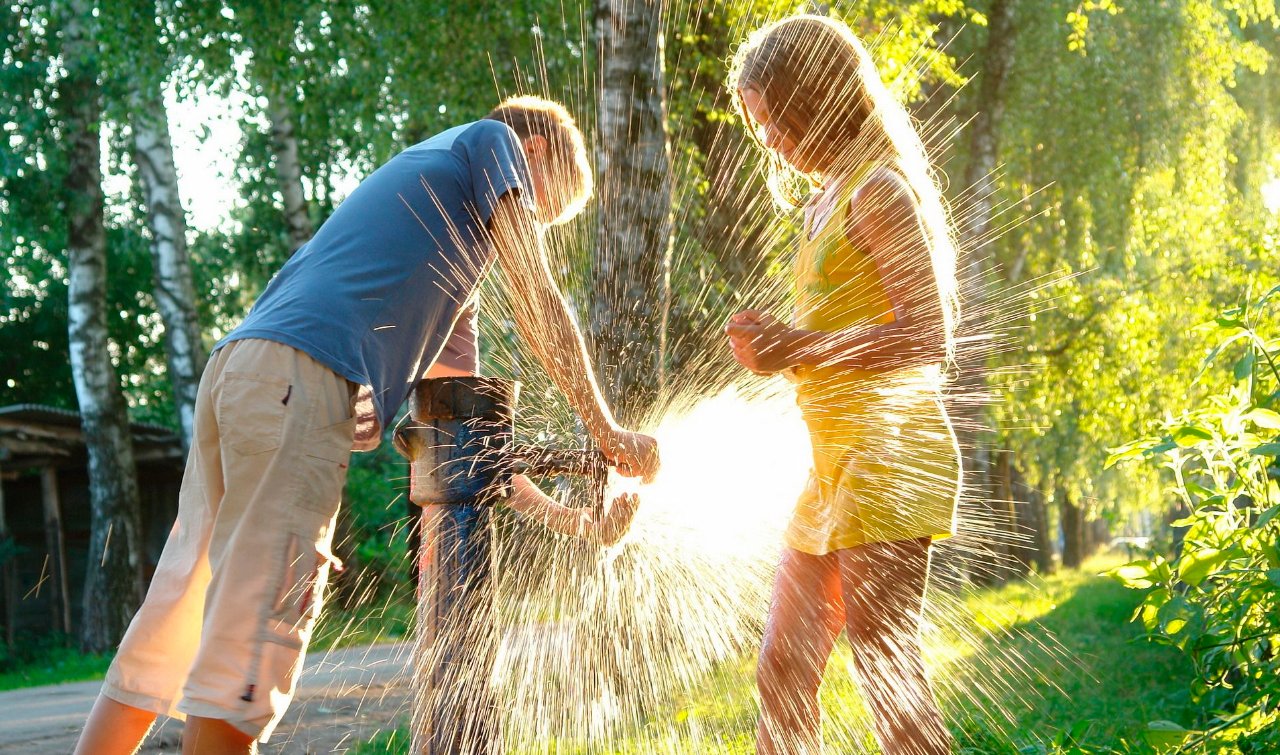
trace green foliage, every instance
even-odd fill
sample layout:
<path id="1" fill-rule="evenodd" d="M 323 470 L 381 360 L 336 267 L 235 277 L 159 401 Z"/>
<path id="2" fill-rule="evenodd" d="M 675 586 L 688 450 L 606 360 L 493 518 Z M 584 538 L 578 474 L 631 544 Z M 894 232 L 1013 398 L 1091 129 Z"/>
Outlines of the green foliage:
<path id="1" fill-rule="evenodd" d="M 343 581 L 358 580 L 360 584 L 353 588 L 358 603 L 377 603 L 397 596 L 403 598 L 410 585 L 412 567 L 408 555 L 408 540 L 410 525 L 408 495 L 408 464 L 394 451 L 389 437 L 374 452 L 353 454 L 348 474 L 345 499 L 350 529 L 347 542 L 340 544 L 350 575 L 343 575 Z"/>
<path id="2" fill-rule="evenodd" d="M 82 654 L 71 639 L 57 632 L 37 634 L 19 634 L 13 648 L 0 643 L 0 691 L 53 684 L 102 678 L 113 654 Z"/>
<path id="3" fill-rule="evenodd" d="M 1274 2 L 1225 3 L 1209 0 L 1168 3 L 1037 0 L 1017 4 L 1015 59 L 1008 75 L 1000 142 L 999 200 L 1009 203 L 1016 225 L 993 244 L 1003 290 L 1016 301 L 993 305 L 1014 312 L 1019 347 L 1001 362 L 1020 376 L 1003 391 L 994 419 L 1030 482 L 1041 490 L 1058 491 L 1086 506 L 1090 517 L 1101 515 L 1120 521 L 1162 508 L 1157 475 L 1145 466 L 1104 467 L 1106 445 L 1114 444 L 1118 427 L 1129 437 L 1140 435 L 1166 405 L 1166 398 L 1194 381 L 1202 357 L 1190 329 L 1232 301 L 1250 277 L 1271 275 L 1269 230 L 1275 223 L 1263 206 L 1257 172 L 1272 164 L 1278 146 L 1274 118 L 1260 114 L 1274 108 L 1273 58 L 1276 19 Z"/>
<path id="4" fill-rule="evenodd" d="M 1280 468 L 1275 464 L 1280 453 L 1280 372 L 1277 368 L 1280 341 L 1263 334 L 1277 332 L 1270 308 L 1280 291 L 1278 286 L 1257 300 L 1227 309 L 1200 329 L 1214 335 L 1215 343 L 1203 362 L 1206 370 L 1230 358 L 1231 384 L 1196 408 L 1164 421 L 1161 434 L 1114 448 L 1108 464 L 1143 458 L 1158 463 L 1171 480 L 1169 491 L 1182 506 L 1185 516 L 1172 524 L 1182 532 L 1181 547 L 1171 559 L 1158 555 L 1117 568 L 1112 574 L 1129 587 L 1149 590 L 1135 615 L 1154 640 L 1177 647 L 1191 659 L 1198 673 L 1190 690 L 1203 711 L 1204 727 L 1198 731 L 1161 730 L 1158 739 L 1178 752 L 1207 742 L 1242 754 L 1280 751 L 1280 518 Z"/>

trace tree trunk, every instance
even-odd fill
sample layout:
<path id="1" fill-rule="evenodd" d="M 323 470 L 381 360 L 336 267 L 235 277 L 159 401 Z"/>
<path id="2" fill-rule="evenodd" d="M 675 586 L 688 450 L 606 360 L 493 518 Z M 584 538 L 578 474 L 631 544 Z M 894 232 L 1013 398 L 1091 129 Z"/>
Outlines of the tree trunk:
<path id="1" fill-rule="evenodd" d="M 139 501 L 134 456 L 124 398 L 108 349 L 106 298 L 107 263 L 100 167 L 100 128 L 101 106 L 94 33 L 85 26 L 95 22 L 91 0 L 70 0 L 64 7 L 63 54 L 66 75 L 59 86 L 68 164 L 65 182 L 69 284 L 68 322 L 71 366 L 89 458 L 91 528 L 81 643 L 85 651 L 104 652 L 116 646 L 142 598 Z"/>
<path id="2" fill-rule="evenodd" d="M 999 130 L 1004 114 L 1007 75 L 1013 63 L 1015 47 L 1014 2 L 1007 0 L 993 0 L 987 14 L 988 31 L 979 83 L 979 91 L 972 120 L 969 125 L 970 137 L 969 160 L 965 170 L 964 185 L 974 192 L 973 206 L 969 211 L 970 222 L 965 233 L 965 249 L 972 253 L 987 239 L 991 226 L 995 192 L 994 172 L 998 164 L 999 148 Z M 971 264 L 977 263 L 983 257 L 974 253 Z M 982 269 L 970 270 L 983 275 Z"/>
<path id="3" fill-rule="evenodd" d="M 1025 576 L 1030 570 L 1030 545 L 1032 541 L 1032 530 L 1026 526 L 1024 509 L 1026 504 L 1018 499 L 1014 484 L 1014 475 L 1013 452 L 1009 450 L 998 450 L 996 454 L 993 489 L 995 493 L 994 500 L 999 508 L 1003 522 L 1003 530 L 1009 533 L 1008 539 L 1004 542 L 1002 550 L 1007 562 L 1006 571 L 1002 576 L 1006 579 L 1011 576 Z"/>
<path id="4" fill-rule="evenodd" d="M 41 470 L 42 495 L 50 579 L 52 584 L 51 599 L 53 625 L 67 637 L 71 632 L 71 613 L 65 542 L 62 523 L 61 506 L 56 468 L 49 466 Z"/>
<path id="5" fill-rule="evenodd" d="M 296 134 L 293 119 L 293 105 L 283 91 L 283 87 L 267 85 L 268 115 L 271 125 L 271 141 L 276 163 L 276 171 L 283 200 L 286 224 L 288 229 L 288 252 L 290 256 L 311 238 L 314 232 L 302 181 L 302 173 Z"/>
<path id="6" fill-rule="evenodd" d="M 991 178 L 998 160 L 998 132 L 1004 109 L 1005 79 L 1013 57 L 1013 3 L 1006 0 L 993 0 L 990 10 L 988 35 L 983 59 L 979 91 L 970 125 L 971 143 L 969 159 L 965 172 L 965 186 L 976 187 L 976 201 L 968 213 L 969 223 L 962 237 L 961 284 L 966 293 L 966 307 L 969 312 L 962 327 L 965 334 L 984 333 L 989 327 L 984 316 L 990 289 L 988 255 L 979 250 L 991 225 L 995 186 Z M 980 501 L 994 500 L 990 421 L 977 399 L 986 392 L 985 365 L 988 354 L 979 352 L 958 355 L 962 368 L 957 392 L 967 398 L 973 415 L 962 422 L 959 435 L 966 493 L 970 498 Z M 985 547 L 995 557 L 1002 548 L 999 541 L 1012 524 L 996 506 L 983 506 L 978 510 L 989 511 L 992 521 L 978 524 L 994 532 Z"/>
<path id="7" fill-rule="evenodd" d="M 1063 487 L 1059 485 L 1056 491 L 1055 496 L 1059 504 L 1061 523 L 1063 534 L 1063 546 L 1062 563 L 1065 568 L 1078 568 L 1083 562 L 1085 554 L 1084 540 L 1085 536 L 1084 513 L 1080 506 L 1070 500 L 1069 496 Z"/>
<path id="8" fill-rule="evenodd" d="M 186 239 L 186 219 L 180 197 L 167 116 L 159 79 L 142 85 L 131 94 L 134 157 L 142 187 L 151 239 L 154 297 L 164 325 L 167 364 L 184 445 L 190 448 L 198 383 L 206 361 L 195 304 L 194 286 Z"/>
<path id="9" fill-rule="evenodd" d="M 1043 575 L 1051 573 L 1053 569 L 1053 548 L 1049 533 L 1047 512 L 1043 493 L 1026 483 L 1025 479 L 1015 463 L 1010 463 L 1011 491 L 1017 507 L 1019 528 L 1027 539 L 1018 556 L 1021 561 Z"/>
<path id="10" fill-rule="evenodd" d="M 600 74 L 598 109 L 597 164 L 599 207 L 594 282 L 595 297 L 590 331 L 606 395 L 624 423 L 632 423 L 650 408 L 663 382 L 665 321 L 669 310 L 672 209 L 671 158 L 667 135 L 662 25 L 664 4 L 661 0 L 595 0 L 595 28 Z"/>
<path id="11" fill-rule="evenodd" d="M 1110 529 L 1106 520 L 1100 517 L 1085 522 L 1084 528 L 1085 532 L 1083 556 L 1087 558 L 1098 552 L 1110 539 Z"/>
<path id="12" fill-rule="evenodd" d="M 0 615 L 4 621 L 4 640 L 6 646 L 12 648 L 15 640 L 16 584 L 16 545 L 12 540 L 8 526 L 4 496 L 2 476 L 0 476 L 0 601 L 3 605 Z"/>

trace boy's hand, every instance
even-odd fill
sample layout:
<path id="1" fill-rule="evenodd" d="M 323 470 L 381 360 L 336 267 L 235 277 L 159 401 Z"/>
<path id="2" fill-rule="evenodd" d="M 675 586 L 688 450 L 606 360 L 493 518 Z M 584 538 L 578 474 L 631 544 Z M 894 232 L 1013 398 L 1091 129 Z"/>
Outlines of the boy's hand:
<path id="1" fill-rule="evenodd" d="M 627 493 L 618 496 L 611 502 L 602 520 L 596 523 L 594 539 L 602 544 L 611 546 L 616 544 L 629 529 L 639 504 L 639 496 L 633 493 Z"/>
<path id="2" fill-rule="evenodd" d="M 630 477 L 641 477 L 645 483 L 651 482 L 660 467 L 660 463 L 657 442 L 653 437 L 638 433 L 615 428 L 601 443 L 602 450 L 607 459 L 617 468 L 620 474 Z"/>
<path id="3" fill-rule="evenodd" d="M 793 366 L 793 358 L 790 352 L 793 329 L 785 325 L 770 313 L 756 310 L 744 310 L 732 316 L 726 324 L 725 329 L 734 358 L 741 365 L 759 375 L 768 375 Z"/>

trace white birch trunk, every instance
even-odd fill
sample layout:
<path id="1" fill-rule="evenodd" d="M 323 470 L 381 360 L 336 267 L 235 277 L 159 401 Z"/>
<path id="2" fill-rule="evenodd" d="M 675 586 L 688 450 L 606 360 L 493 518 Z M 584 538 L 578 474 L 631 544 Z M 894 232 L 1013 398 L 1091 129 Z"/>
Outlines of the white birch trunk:
<path id="1" fill-rule="evenodd" d="M 151 239 L 154 299 L 164 325 L 167 364 L 184 445 L 188 449 L 192 440 L 194 411 L 198 384 L 206 359 L 196 310 L 193 280 L 186 238 L 186 218 L 180 196 L 167 115 L 159 80 L 144 84 L 132 92 L 133 154 L 142 187 Z"/>
<path id="2" fill-rule="evenodd" d="M 62 5 L 64 64 L 68 73 L 59 85 L 68 165 L 65 183 L 69 285 L 68 321 L 71 365 L 89 458 L 91 525 L 81 641 L 86 651 L 103 652 L 115 647 L 141 601 L 140 516 L 135 464 L 125 402 L 108 348 L 106 300 L 107 261 L 100 165 L 100 131 L 101 111 L 97 46 L 88 25 L 94 23 L 92 0 L 70 0 Z"/>
<path id="3" fill-rule="evenodd" d="M 590 328 L 598 367 L 610 402 L 623 423 L 636 420 L 649 408 L 661 387 L 663 376 L 666 321 L 669 312 L 672 209 L 671 157 L 666 126 L 663 25 L 663 0 L 596 0 L 594 25 L 599 64 L 597 157 L 598 213 L 597 245 L 594 269 L 595 297 Z"/>
<path id="4" fill-rule="evenodd" d="M 268 86 L 268 115 L 271 125 L 271 141 L 276 163 L 276 170 L 284 206 L 285 218 L 289 236 L 288 251 L 290 256 L 311 238 L 314 232 L 302 181 L 302 172 L 294 124 L 292 103 L 282 94 L 278 86 Z"/>

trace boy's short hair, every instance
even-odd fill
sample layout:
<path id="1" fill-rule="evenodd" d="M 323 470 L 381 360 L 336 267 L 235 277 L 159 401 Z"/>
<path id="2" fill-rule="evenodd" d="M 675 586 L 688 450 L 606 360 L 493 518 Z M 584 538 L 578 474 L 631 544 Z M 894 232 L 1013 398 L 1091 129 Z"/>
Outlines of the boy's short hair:
<path id="1" fill-rule="evenodd" d="M 517 96 L 508 98 L 484 117 L 505 123 L 522 139 L 540 135 L 547 140 L 552 164 L 550 168 L 557 177 L 563 177 L 567 182 L 566 187 L 571 193 L 572 198 L 555 222 L 564 222 L 578 215 L 593 195 L 594 183 L 591 169 L 582 135 L 570 113 L 558 103 L 535 96 Z"/>

